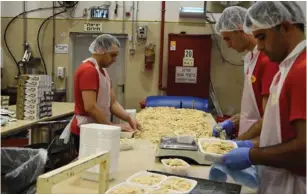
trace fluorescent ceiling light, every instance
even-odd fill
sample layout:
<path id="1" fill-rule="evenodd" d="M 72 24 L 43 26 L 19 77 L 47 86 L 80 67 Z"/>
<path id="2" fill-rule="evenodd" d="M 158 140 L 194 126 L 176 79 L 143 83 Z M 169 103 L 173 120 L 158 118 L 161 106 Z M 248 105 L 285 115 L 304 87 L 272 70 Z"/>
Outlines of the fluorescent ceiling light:
<path id="1" fill-rule="evenodd" d="M 180 10 L 181 12 L 190 13 L 204 13 L 204 8 L 196 7 L 181 7 Z"/>

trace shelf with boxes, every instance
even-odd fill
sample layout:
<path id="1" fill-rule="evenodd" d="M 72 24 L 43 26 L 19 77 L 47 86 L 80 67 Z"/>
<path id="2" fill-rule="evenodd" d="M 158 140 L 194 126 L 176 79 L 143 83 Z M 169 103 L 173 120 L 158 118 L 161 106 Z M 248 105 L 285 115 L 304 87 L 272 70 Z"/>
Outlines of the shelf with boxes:
<path id="1" fill-rule="evenodd" d="M 16 113 L 17 119 L 22 120 L 35 120 L 43 118 L 52 115 L 52 105 L 53 97 L 51 76 L 45 75 L 22 75 L 18 81 L 17 94 Z"/>

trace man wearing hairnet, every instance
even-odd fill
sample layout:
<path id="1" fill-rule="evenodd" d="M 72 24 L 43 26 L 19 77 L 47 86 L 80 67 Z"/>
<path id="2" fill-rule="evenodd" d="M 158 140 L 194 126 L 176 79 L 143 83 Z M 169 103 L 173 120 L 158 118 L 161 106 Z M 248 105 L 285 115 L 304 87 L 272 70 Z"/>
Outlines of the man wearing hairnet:
<path id="1" fill-rule="evenodd" d="M 277 2 L 267 1 L 259 1 L 249 8 L 244 25 L 244 31 L 253 34 L 257 40 L 258 49 L 266 54 L 273 61 L 279 62 L 279 71 L 275 76 L 272 82 L 270 90 L 270 94 L 263 118 L 263 124 L 260 139 L 260 148 L 241 147 L 233 150 L 223 156 L 223 160 L 225 165 L 232 169 L 237 170 L 245 169 L 253 165 L 258 165 L 260 183 L 259 194 L 306 194 L 306 43 L 304 31 L 305 17 L 299 5 L 294 1 Z"/>
<path id="2" fill-rule="evenodd" d="M 248 146 L 252 147 L 260 141 L 253 142 L 249 139 L 255 138 L 259 140 L 261 130 L 262 118 L 263 114 L 269 95 L 269 91 L 270 85 L 274 76 L 278 70 L 278 65 L 270 61 L 268 57 L 264 53 L 257 50 L 256 45 L 256 39 L 250 34 L 243 33 L 243 26 L 247 9 L 236 6 L 232 6 L 224 10 L 220 18 L 216 24 L 216 30 L 222 37 L 228 46 L 240 53 L 248 50 L 244 60 L 244 72 L 245 76 L 244 85 L 241 103 L 241 113 L 234 116 L 228 120 L 223 122 L 213 128 L 213 136 L 219 136 L 219 132 L 217 126 L 222 126 L 228 136 L 232 136 L 235 132 L 235 126 L 239 125 L 238 140 L 244 140 L 242 141 L 237 141 L 238 146 Z"/>
<path id="3" fill-rule="evenodd" d="M 97 37 L 90 45 L 89 50 L 92 54 L 91 57 L 83 61 L 76 71 L 74 79 L 75 115 L 70 123 L 63 132 L 62 137 L 66 143 L 69 141 L 70 133 L 71 131 L 77 152 L 79 148 L 80 125 L 92 122 L 109 125 L 116 125 L 110 122 L 110 117 L 111 113 L 123 120 L 128 122 L 130 124 L 120 125 L 120 126 L 123 131 L 133 131 L 139 128 L 139 123 L 133 118 L 129 116 L 129 115 L 117 101 L 113 92 L 109 76 L 105 68 L 110 67 L 116 60 L 119 53 L 120 45 L 119 41 L 114 37 L 108 34 L 104 34 Z"/>

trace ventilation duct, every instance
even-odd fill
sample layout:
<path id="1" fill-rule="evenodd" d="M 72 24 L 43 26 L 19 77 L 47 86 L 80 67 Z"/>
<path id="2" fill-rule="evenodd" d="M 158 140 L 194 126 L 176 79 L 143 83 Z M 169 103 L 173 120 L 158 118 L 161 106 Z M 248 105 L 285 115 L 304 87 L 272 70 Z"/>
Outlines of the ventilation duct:
<path id="1" fill-rule="evenodd" d="M 182 18 L 192 18 L 201 19 L 205 19 L 205 21 L 212 24 L 216 22 L 211 21 L 207 16 L 207 3 L 208 2 L 204 1 L 204 6 L 203 8 L 199 7 L 181 7 L 179 11 L 179 17 Z"/>

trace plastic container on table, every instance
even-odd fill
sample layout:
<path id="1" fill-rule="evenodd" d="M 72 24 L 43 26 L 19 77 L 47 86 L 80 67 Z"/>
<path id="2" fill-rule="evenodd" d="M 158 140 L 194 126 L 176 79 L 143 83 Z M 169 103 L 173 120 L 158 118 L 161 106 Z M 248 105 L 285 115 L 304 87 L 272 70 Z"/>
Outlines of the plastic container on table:
<path id="1" fill-rule="evenodd" d="M 141 190 L 139 191 L 145 191 L 141 194 L 145 194 L 150 193 L 148 192 L 155 190 L 149 187 L 145 187 L 137 184 L 135 184 L 128 182 L 124 182 L 122 183 L 121 183 L 117 185 L 116 185 L 108 190 L 107 190 L 105 194 L 113 194 L 114 192 L 115 191 L 120 188 L 136 188 Z M 123 192 L 122 194 L 124 194 Z"/>
<path id="2" fill-rule="evenodd" d="M 198 140 L 198 145 L 200 150 L 204 155 L 205 160 L 215 163 L 221 163 L 222 161 L 222 154 L 212 153 L 204 150 L 202 145 L 206 142 L 223 142 L 228 143 L 234 146 L 233 147 L 233 148 L 237 148 L 237 144 L 235 142 L 228 140 L 223 140 L 215 138 L 201 138 L 199 139 Z"/>
<path id="3" fill-rule="evenodd" d="M 183 176 L 188 174 L 188 170 L 190 167 L 190 165 L 188 163 L 181 159 L 176 159 L 179 160 L 185 165 L 183 166 L 171 166 L 166 163 L 168 159 L 162 159 L 161 161 L 164 166 L 165 171 L 170 174 L 181 175 Z"/>
<path id="4" fill-rule="evenodd" d="M 187 194 L 191 192 L 196 186 L 197 185 L 197 181 L 190 179 L 182 178 L 180 177 L 170 176 L 168 177 L 162 182 L 161 183 L 159 186 L 159 187 L 164 188 L 163 185 L 165 184 L 172 179 L 180 179 L 188 182 L 192 185 L 191 186 L 188 190 L 182 191 L 169 189 L 169 193 L 175 194 L 173 193 L 183 194 Z"/>
<path id="5" fill-rule="evenodd" d="M 140 172 L 139 172 L 133 175 L 127 179 L 127 182 L 140 185 L 142 186 L 151 187 L 156 187 L 163 181 L 167 178 L 167 176 L 159 174 L 147 172 L 146 171 L 142 171 Z M 161 178 L 161 179 L 158 183 L 150 185 L 146 184 L 136 183 L 132 181 L 135 178 L 141 176 L 145 176 L 147 175 L 155 175 Z"/>

